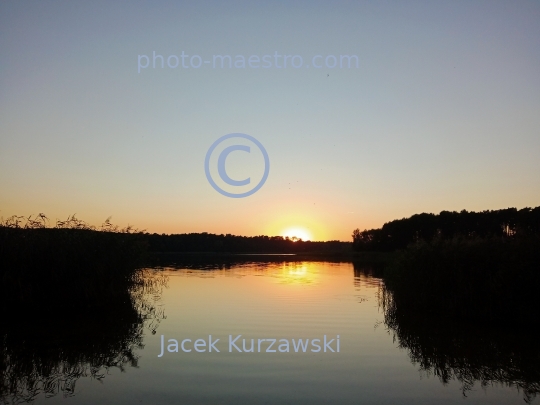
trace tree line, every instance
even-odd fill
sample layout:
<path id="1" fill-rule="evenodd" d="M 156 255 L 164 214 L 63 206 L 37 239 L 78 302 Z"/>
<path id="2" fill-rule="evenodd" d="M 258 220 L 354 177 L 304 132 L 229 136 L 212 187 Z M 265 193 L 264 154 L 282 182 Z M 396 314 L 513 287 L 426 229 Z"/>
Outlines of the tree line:
<path id="1" fill-rule="evenodd" d="M 381 228 L 361 231 L 357 228 L 353 232 L 353 250 L 358 251 L 392 251 L 405 248 L 409 245 L 420 241 L 449 240 L 459 237 L 466 238 L 518 238 L 522 236 L 540 235 L 540 207 L 519 209 L 511 208 L 496 210 L 488 210 L 480 212 L 469 212 L 465 210 L 458 212 L 443 211 L 438 214 L 424 213 L 386 223 Z"/>
<path id="2" fill-rule="evenodd" d="M 298 238 L 293 238 L 278 236 L 267 236 L 263 235 L 250 237 L 227 234 L 215 234 L 203 232 L 205 233 L 167 234 L 148 233 L 144 235 L 148 244 L 148 250 L 151 252 L 194 252 L 237 253 L 293 253 L 318 252 L 337 252 L 350 249 L 350 242 L 332 241 L 323 242 L 309 241 L 304 241 Z"/>

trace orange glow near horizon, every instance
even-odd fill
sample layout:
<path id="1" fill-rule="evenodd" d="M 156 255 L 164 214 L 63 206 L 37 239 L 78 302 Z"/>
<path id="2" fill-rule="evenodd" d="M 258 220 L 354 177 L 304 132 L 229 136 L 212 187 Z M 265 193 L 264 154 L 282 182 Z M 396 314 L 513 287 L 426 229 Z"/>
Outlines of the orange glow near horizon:
<path id="1" fill-rule="evenodd" d="M 327 223 L 326 219 L 315 213 L 307 212 L 297 208 L 280 207 L 280 209 L 274 212 L 266 218 L 260 229 L 267 235 L 277 235 L 291 238 L 295 236 L 305 241 L 309 240 L 314 241 L 321 241 L 327 239 L 329 231 L 323 224 Z"/>
<path id="2" fill-rule="evenodd" d="M 285 229 L 281 234 L 283 237 L 296 238 L 302 239 L 304 241 L 312 240 L 312 236 L 310 232 L 304 228 L 302 227 L 292 227 Z"/>

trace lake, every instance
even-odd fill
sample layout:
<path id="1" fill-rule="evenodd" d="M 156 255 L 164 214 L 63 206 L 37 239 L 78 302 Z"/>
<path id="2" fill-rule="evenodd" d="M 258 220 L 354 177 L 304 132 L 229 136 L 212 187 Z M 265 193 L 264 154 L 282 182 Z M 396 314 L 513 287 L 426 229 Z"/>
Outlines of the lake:
<path id="1" fill-rule="evenodd" d="M 172 264 L 147 272 L 145 285 L 133 292 L 133 301 L 80 319 L 63 319 L 61 311 L 46 322 L 22 320 L 20 325 L 12 325 L 4 335 L 2 349 L 2 399 L 4 403 L 137 404 L 300 404 L 498 404 L 539 403 L 538 346 L 535 337 L 450 325 L 445 322 L 403 322 L 388 311 L 388 297 L 379 268 L 347 262 L 299 261 L 285 257 L 276 257 L 272 260 L 258 262 L 254 257 L 232 262 Z"/>

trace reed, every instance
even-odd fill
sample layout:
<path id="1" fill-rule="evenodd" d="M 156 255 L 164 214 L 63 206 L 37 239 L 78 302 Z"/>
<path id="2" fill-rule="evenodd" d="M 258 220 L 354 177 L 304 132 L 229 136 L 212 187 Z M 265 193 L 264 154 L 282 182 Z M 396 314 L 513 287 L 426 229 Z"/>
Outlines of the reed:
<path id="1" fill-rule="evenodd" d="M 430 243 L 419 242 L 398 253 L 395 259 L 385 270 L 385 283 L 398 306 L 414 313 L 432 314 L 449 318 L 486 323 L 516 322 L 520 321 L 527 322 L 540 314 L 540 304 L 537 298 L 537 287 L 540 281 L 540 239 L 537 235 L 528 237 L 507 239 L 496 238 L 484 239 L 477 238 L 473 239 L 455 238 L 451 240 L 436 240 Z"/>
<path id="2" fill-rule="evenodd" d="M 80 309 L 106 305 L 106 301 L 115 297 L 119 291 L 125 291 L 137 281 L 137 270 L 141 267 L 146 247 L 146 242 L 142 233 L 130 227 L 121 229 L 113 225 L 108 218 L 100 228 L 95 228 L 72 216 L 65 221 L 58 221 L 50 227 L 46 215 L 40 214 L 35 217 L 11 217 L 0 223 L 0 302 L 3 315 L 11 313 L 14 307 L 45 307 L 63 305 L 67 302 L 71 303 L 70 308 Z"/>

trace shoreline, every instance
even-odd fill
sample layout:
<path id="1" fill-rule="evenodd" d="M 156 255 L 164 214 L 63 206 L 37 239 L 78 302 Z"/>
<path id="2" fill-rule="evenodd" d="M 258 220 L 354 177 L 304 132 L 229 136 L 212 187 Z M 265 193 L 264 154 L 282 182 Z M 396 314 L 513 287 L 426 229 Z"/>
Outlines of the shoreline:
<path id="1" fill-rule="evenodd" d="M 355 252 L 351 251 L 347 252 L 315 252 L 287 253 L 272 253 L 264 252 L 260 253 L 220 252 L 148 252 L 150 263 L 180 260 L 192 261 L 213 259 L 217 260 L 245 262 L 245 261 L 256 262 L 262 261 L 266 262 L 291 261 L 319 261 L 342 262 L 360 262 L 368 264 L 389 264 L 395 257 L 397 252 Z"/>

